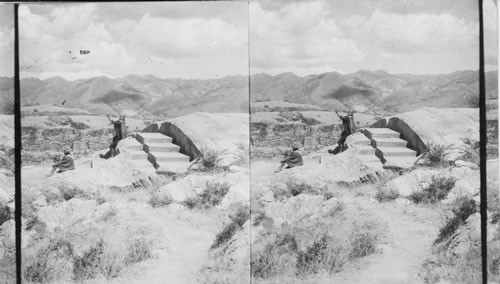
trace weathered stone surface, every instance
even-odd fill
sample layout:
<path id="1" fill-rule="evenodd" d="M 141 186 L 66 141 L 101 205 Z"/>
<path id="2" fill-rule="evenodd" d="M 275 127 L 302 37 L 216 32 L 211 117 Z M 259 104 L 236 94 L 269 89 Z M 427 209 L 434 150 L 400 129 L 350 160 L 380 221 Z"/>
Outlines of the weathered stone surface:
<path id="1" fill-rule="evenodd" d="M 207 113 L 197 112 L 188 115 L 177 117 L 161 123 L 159 129 L 157 125 L 153 125 L 143 130 L 146 132 L 153 132 L 158 131 L 168 136 L 173 137 L 176 143 L 181 146 L 181 152 L 184 152 L 194 158 L 199 156 L 202 150 L 210 150 L 218 152 L 220 157 L 220 164 L 226 166 L 243 161 L 248 160 L 248 154 L 249 134 L 248 132 L 249 118 L 247 114 L 228 113 Z"/>
<path id="2" fill-rule="evenodd" d="M 466 108 L 437 108 L 425 107 L 420 109 L 396 115 L 377 122 L 371 127 L 388 127 L 401 133 L 402 138 L 408 141 L 408 146 L 413 149 L 417 150 L 418 154 L 426 151 L 428 146 L 432 144 L 445 146 L 446 159 L 451 161 L 457 159 L 466 150 L 471 148 L 463 141 L 468 139 L 473 142 L 479 141 L 479 120 L 478 109 Z"/>

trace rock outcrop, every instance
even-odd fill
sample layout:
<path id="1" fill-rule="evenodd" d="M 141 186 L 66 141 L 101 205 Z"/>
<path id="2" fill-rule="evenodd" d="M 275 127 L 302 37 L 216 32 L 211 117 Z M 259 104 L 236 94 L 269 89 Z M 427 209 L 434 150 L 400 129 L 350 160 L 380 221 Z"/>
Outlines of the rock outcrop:
<path id="1" fill-rule="evenodd" d="M 463 153 L 471 147 L 465 141 L 475 142 L 479 141 L 479 116 L 478 109 L 470 108 L 437 109 L 437 108 L 426 107 L 421 109 L 416 110 L 392 116 L 381 120 L 372 125 L 372 127 L 386 127 L 401 133 L 401 138 L 408 141 L 408 147 L 417 151 L 417 156 L 428 150 L 429 145 L 440 145 L 445 147 L 446 159 L 451 160 L 455 160 Z"/>

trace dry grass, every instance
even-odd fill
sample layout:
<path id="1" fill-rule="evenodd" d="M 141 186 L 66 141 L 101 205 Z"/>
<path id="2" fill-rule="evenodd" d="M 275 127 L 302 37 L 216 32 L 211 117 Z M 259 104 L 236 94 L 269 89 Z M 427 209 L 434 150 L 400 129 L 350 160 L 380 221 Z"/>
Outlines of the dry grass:
<path id="1" fill-rule="evenodd" d="M 231 221 L 224 227 L 222 231 L 217 234 L 215 238 L 213 243 L 210 248 L 213 249 L 220 247 L 225 244 L 233 237 L 236 232 L 242 228 L 246 221 L 250 219 L 250 211 L 249 206 L 245 204 L 238 207 L 235 214 L 229 216 Z"/>
<path id="2" fill-rule="evenodd" d="M 201 209 L 207 209 L 212 208 L 218 205 L 222 201 L 224 197 L 229 191 L 230 186 L 229 183 L 225 182 L 212 181 L 208 181 L 205 186 L 205 190 L 200 194 L 196 197 L 185 200 L 183 204 L 190 209 L 196 208 Z"/>
<path id="3" fill-rule="evenodd" d="M 152 257 L 152 247 L 151 242 L 142 237 L 133 237 L 128 239 L 125 250 L 121 251 L 115 251 L 111 250 L 109 244 L 105 243 L 102 239 L 93 244 L 80 255 L 75 254 L 72 243 L 66 240 L 58 239 L 49 240 L 48 244 L 40 249 L 34 258 L 25 261 L 23 272 L 23 280 L 29 283 L 44 283 L 51 282 L 64 283 L 73 282 L 71 280 L 79 282 L 100 277 L 111 279 L 117 277 L 126 267 L 148 259 Z"/>
<path id="4" fill-rule="evenodd" d="M 257 251 L 253 252 L 251 262 L 251 273 L 254 278 L 265 278 L 282 277 L 288 275 L 294 275 L 301 278 L 322 272 L 333 273 L 341 271 L 346 264 L 376 252 L 376 246 L 379 240 L 379 236 L 373 226 L 365 224 L 352 227 L 350 232 L 346 235 L 340 234 L 333 234 L 329 232 L 325 232 L 317 236 L 313 241 L 308 244 L 300 240 L 303 233 L 301 229 L 292 229 L 286 232 L 278 233 L 275 238 L 261 249 Z"/>
<path id="5" fill-rule="evenodd" d="M 171 204 L 174 201 L 168 196 L 162 195 L 158 193 L 153 193 L 148 201 L 148 204 L 152 206 L 154 208 L 165 207 Z"/>
<path id="6" fill-rule="evenodd" d="M 394 200 L 398 198 L 400 193 L 392 189 L 388 190 L 383 188 L 379 188 L 377 191 L 377 193 L 375 195 L 375 199 L 379 202 L 386 202 Z"/>
<path id="7" fill-rule="evenodd" d="M 417 192 L 413 192 L 409 197 L 410 200 L 417 204 L 422 203 L 435 203 L 440 201 L 446 198 L 451 189 L 454 187 L 456 180 L 454 177 L 434 176 L 429 184 L 426 188 L 421 191 Z"/>

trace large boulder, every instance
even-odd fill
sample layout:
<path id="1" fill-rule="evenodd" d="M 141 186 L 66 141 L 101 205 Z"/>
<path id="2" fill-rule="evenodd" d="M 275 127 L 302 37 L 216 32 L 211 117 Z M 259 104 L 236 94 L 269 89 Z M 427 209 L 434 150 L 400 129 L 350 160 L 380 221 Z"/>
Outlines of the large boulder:
<path id="1" fill-rule="evenodd" d="M 160 122 L 145 129 L 146 132 L 154 132 L 158 131 L 175 139 L 187 153 L 193 157 L 199 156 L 202 151 L 214 151 L 219 153 L 220 160 L 220 164 L 227 166 L 236 162 L 243 162 L 248 159 L 249 131 L 249 118 L 248 114 L 232 113 L 207 113 L 198 112 L 174 118 L 164 122 Z"/>
<path id="2" fill-rule="evenodd" d="M 409 147 L 414 149 L 421 153 L 426 151 L 428 146 L 432 144 L 445 146 L 446 160 L 455 160 L 467 150 L 471 148 L 463 141 L 468 140 L 475 142 L 479 142 L 479 116 L 478 109 L 468 108 L 437 108 L 425 107 L 420 109 L 392 116 L 379 121 L 371 127 L 387 127 L 401 133 L 403 138 L 409 142 Z"/>
<path id="3" fill-rule="evenodd" d="M 307 160 L 303 166 L 296 167 L 284 170 L 277 174 L 277 181 L 285 182 L 291 179 L 299 179 L 313 185 L 322 186 L 330 184 L 344 185 L 348 186 L 377 181 L 386 172 L 380 167 L 373 167 L 360 160 L 353 149 L 349 149 L 337 155 L 321 154 L 314 160 Z"/>

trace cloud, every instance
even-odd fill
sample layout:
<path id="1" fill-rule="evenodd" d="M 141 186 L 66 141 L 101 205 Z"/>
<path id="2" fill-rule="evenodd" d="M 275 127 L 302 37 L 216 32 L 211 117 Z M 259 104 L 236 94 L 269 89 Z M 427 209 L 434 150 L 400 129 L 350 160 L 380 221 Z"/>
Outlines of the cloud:
<path id="1" fill-rule="evenodd" d="M 239 18 L 233 22 L 229 21 L 233 16 L 223 15 L 217 16 L 216 10 L 209 2 L 195 6 L 200 9 L 195 15 L 203 15 L 205 11 L 212 16 L 190 18 L 189 13 L 182 14 L 184 3 L 159 3 L 150 6 L 137 3 L 118 5 L 114 3 L 98 4 L 84 4 L 20 5 L 20 44 L 22 73 L 27 74 L 66 74 L 70 72 L 82 75 L 96 73 L 110 74 L 114 76 L 122 76 L 130 73 L 143 74 L 153 74 L 162 78 L 166 74 L 183 77 L 197 74 L 202 77 L 211 76 L 217 68 L 217 74 L 233 74 L 242 70 L 248 70 L 248 34 L 247 21 Z M 238 5 L 240 14 L 248 15 L 240 11 L 247 3 L 216 3 L 225 11 L 234 11 Z M 208 58 L 217 58 L 219 66 L 208 66 L 201 68 L 202 62 L 209 62 Z M 184 68 L 169 69 L 174 61 Z M 90 54 L 85 55 L 78 54 L 81 49 L 90 50 Z M 120 17 L 121 12 L 132 17 Z M 111 8 L 119 7 L 120 14 Z M 177 17 L 166 17 L 173 13 Z M 228 71 L 222 70 L 226 66 Z"/>
<path id="2" fill-rule="evenodd" d="M 48 74 L 52 72 L 60 73 L 73 72 L 80 73 L 90 70 L 129 65 L 134 63 L 135 59 L 129 54 L 123 45 L 112 41 L 112 37 L 104 24 L 95 22 L 96 7 L 94 3 L 86 5 L 74 5 L 66 7 L 57 7 L 45 15 L 33 14 L 28 6 L 22 5 L 19 10 L 20 20 L 20 55 L 21 71 L 30 73 L 43 72 Z M 79 49 L 91 50 L 90 55 L 79 55 Z M 72 17 L 78 18 L 71 22 Z"/>
<path id="3" fill-rule="evenodd" d="M 161 56 L 166 58 L 170 58 L 192 56 L 198 56 L 211 53 L 215 50 L 225 48 L 237 48 L 247 44 L 247 31 L 225 22 L 219 19 L 198 19 L 194 18 L 184 19 L 179 19 L 159 18 L 146 15 L 133 27 L 128 36 L 129 41 L 135 49 L 151 52 L 150 56 Z"/>
<path id="4" fill-rule="evenodd" d="M 402 14 L 388 13 L 377 10 L 361 25 L 360 34 L 368 41 L 374 43 L 380 43 L 382 47 L 392 47 L 391 52 L 421 52 L 424 50 L 434 52 L 455 47 L 464 47 L 478 41 L 478 23 L 463 20 L 449 14 Z"/>
<path id="5" fill-rule="evenodd" d="M 334 66 L 339 60 L 356 61 L 362 60 L 364 55 L 358 48 L 355 42 L 344 35 L 335 19 L 326 17 L 325 6 L 322 1 L 291 3 L 282 7 L 282 9 L 272 11 L 263 9 L 258 2 L 250 2 L 250 28 L 251 68 L 262 69 L 273 69 L 302 67 L 307 68 L 329 65 Z"/>

